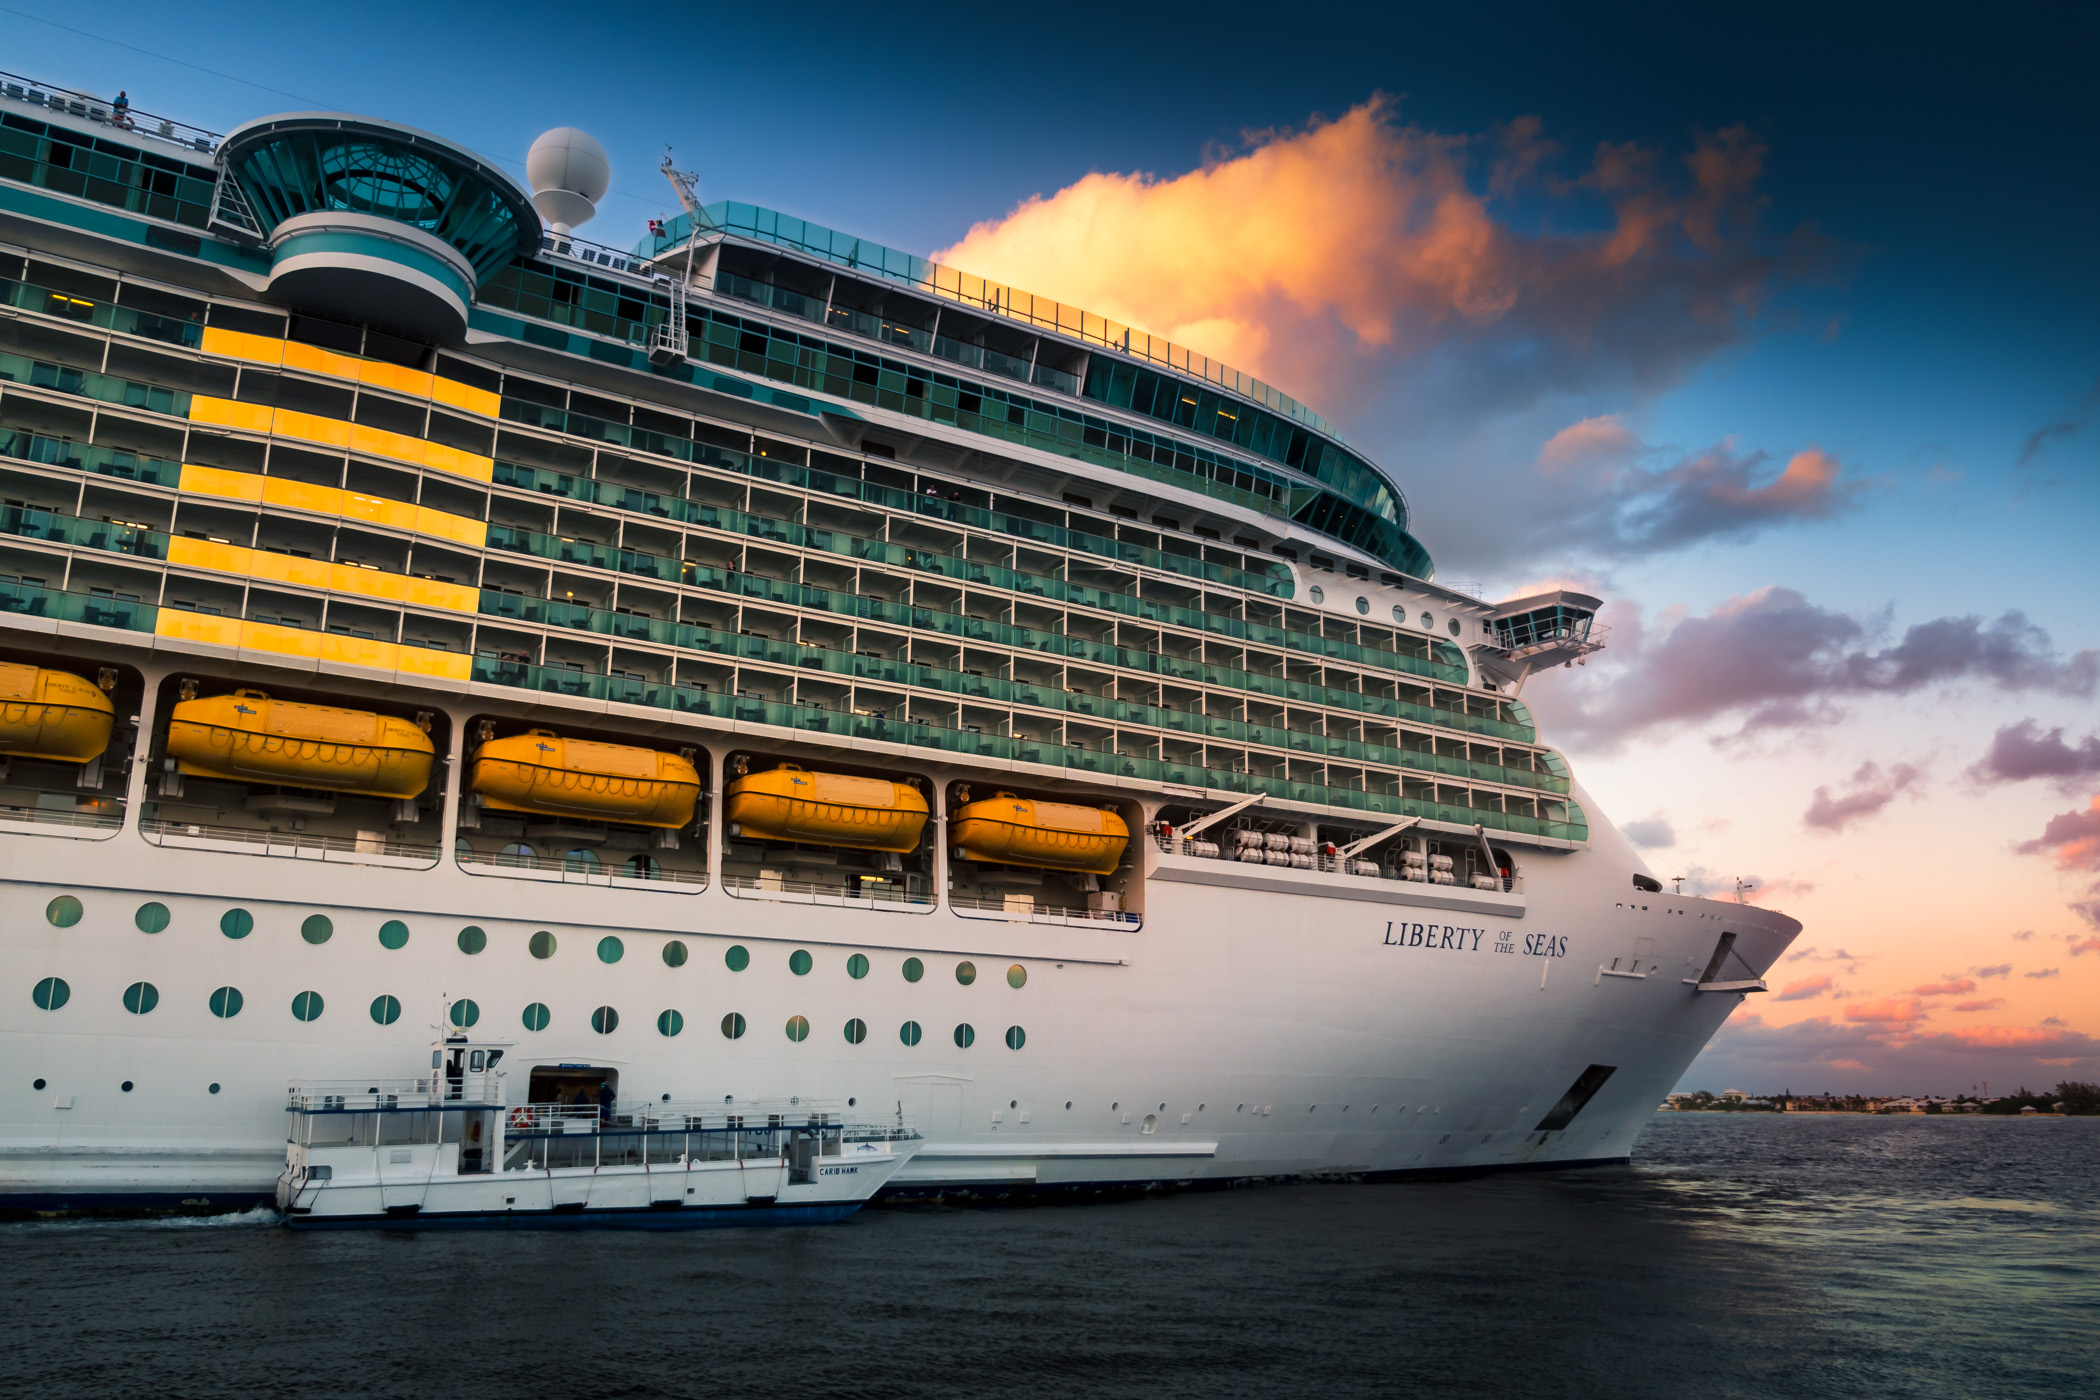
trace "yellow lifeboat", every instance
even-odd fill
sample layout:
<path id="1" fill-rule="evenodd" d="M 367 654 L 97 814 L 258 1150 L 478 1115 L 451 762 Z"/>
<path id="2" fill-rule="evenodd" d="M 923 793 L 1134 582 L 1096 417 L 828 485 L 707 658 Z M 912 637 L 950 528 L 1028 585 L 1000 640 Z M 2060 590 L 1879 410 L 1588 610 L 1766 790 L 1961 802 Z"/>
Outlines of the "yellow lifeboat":
<path id="1" fill-rule="evenodd" d="M 694 766 L 679 756 L 649 748 L 566 738 L 542 728 L 524 734 L 486 740 L 473 753 L 468 785 L 488 808 L 554 817 L 594 819 L 665 828 L 689 826 L 703 784 Z"/>
<path id="2" fill-rule="evenodd" d="M 113 703 L 99 687 L 79 675 L 24 664 L 0 663 L 0 755 L 81 763 L 92 761 L 106 750 L 113 727 Z"/>
<path id="3" fill-rule="evenodd" d="M 966 859 L 1101 875 L 1114 873 L 1128 843 L 1128 826 L 1118 814 L 1108 809 L 1022 799 L 1002 791 L 993 798 L 972 802 L 957 809 L 951 820 L 951 842 Z"/>
<path id="4" fill-rule="evenodd" d="M 915 850 L 930 812 L 924 795 L 911 785 L 895 781 L 803 770 L 794 764 L 781 764 L 772 771 L 747 775 L 732 782 L 726 792 L 726 817 L 743 835 L 766 840 L 798 842 L 902 853 Z"/>
<path id="5" fill-rule="evenodd" d="M 246 782 L 265 782 L 401 800 L 417 797 L 428 786 L 434 755 L 431 739 L 416 724 L 394 717 L 360 710 L 274 700 L 260 690 L 240 689 L 233 694 L 184 700 L 173 706 L 166 745 L 182 774 Z"/>

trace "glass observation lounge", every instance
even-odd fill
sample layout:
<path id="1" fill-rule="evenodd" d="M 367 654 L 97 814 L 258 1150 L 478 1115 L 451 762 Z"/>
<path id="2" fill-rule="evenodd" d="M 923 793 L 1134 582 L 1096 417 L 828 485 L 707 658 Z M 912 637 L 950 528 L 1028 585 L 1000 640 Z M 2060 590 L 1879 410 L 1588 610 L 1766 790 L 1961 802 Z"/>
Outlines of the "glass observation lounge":
<path id="1" fill-rule="evenodd" d="M 229 133 L 219 154 L 231 180 L 222 184 L 214 219 L 264 242 L 271 254 L 270 294 L 291 304 L 380 323 L 421 336 L 457 340 L 480 284 L 539 239 L 540 223 L 524 190 L 488 162 L 449 141 L 397 124 L 339 114 L 307 113 L 265 118 Z"/>

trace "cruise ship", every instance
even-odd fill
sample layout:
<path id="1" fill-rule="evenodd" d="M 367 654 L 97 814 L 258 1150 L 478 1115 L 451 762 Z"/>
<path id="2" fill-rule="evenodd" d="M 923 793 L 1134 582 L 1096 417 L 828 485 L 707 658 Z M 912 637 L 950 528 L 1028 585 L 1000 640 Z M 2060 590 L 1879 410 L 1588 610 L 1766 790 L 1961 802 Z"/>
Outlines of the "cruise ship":
<path id="1" fill-rule="evenodd" d="M 1667 890 L 1543 740 L 1520 694 L 1528 674 L 1594 652 L 1597 599 L 1562 589 L 1496 603 L 1437 581 L 1396 472 L 1367 460 L 1315 411 L 1267 383 L 1138 329 L 781 213 L 700 196 L 666 155 L 666 211 L 625 248 L 580 237 L 610 182 L 603 148 L 572 127 L 542 136 L 518 177 L 454 141 L 383 119 L 314 111 L 265 117 L 223 134 L 0 73 L 0 1209 L 224 1209 L 268 1200 L 287 1161 L 288 1087 L 422 1074 L 435 1037 L 504 1048 L 511 1105 L 809 1102 L 916 1137 L 890 1192 L 1002 1193 L 1561 1166 L 1625 1160 L 1655 1105 L 1800 929 L 1779 912 Z"/>

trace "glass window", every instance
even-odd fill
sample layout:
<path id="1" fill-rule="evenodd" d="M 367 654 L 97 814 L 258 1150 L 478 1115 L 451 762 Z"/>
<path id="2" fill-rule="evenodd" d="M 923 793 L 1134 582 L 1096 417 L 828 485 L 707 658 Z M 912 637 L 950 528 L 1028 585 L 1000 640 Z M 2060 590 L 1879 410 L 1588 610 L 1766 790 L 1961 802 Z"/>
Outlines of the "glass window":
<path id="1" fill-rule="evenodd" d="M 1316 605 L 1324 603 L 1324 589 L 1318 585 L 1313 585 L 1309 591 L 1309 601 Z"/>
<path id="2" fill-rule="evenodd" d="M 963 961 L 957 964 L 955 971 L 956 980 L 963 985 L 970 985 L 974 983 L 977 973 L 973 962 Z"/>
<path id="3" fill-rule="evenodd" d="M 844 1027 L 844 1037 L 848 1043 L 857 1045 L 863 1043 L 866 1037 L 867 1029 L 865 1022 L 857 1018 L 847 1020 Z"/>
<path id="4" fill-rule="evenodd" d="M 387 920 L 380 928 L 378 937 L 383 947 L 392 950 L 397 950 L 404 947 L 409 937 L 409 930 L 405 923 L 399 920 Z"/>
<path id="5" fill-rule="evenodd" d="M 219 924 L 222 934 L 228 938 L 238 940 L 246 937 L 253 930 L 254 924 L 253 916 L 247 910 L 240 908 L 230 908 L 222 915 Z"/>
<path id="6" fill-rule="evenodd" d="M 78 898 L 68 895 L 61 895 L 50 900 L 46 909 L 47 920 L 53 925 L 61 928 L 73 926 L 82 918 L 83 906 Z"/>
<path id="7" fill-rule="evenodd" d="M 307 990 L 296 995 L 292 1003 L 292 1013 L 297 1021 L 310 1022 L 318 1018 L 322 1013 L 325 1005 L 324 1000 L 318 992 Z"/>
<path id="8" fill-rule="evenodd" d="M 477 954 L 484 950 L 487 944 L 487 936 L 484 930 L 477 926 L 468 926 L 461 929 L 457 936 L 457 945 L 462 952 L 471 955 Z"/>
<path id="9" fill-rule="evenodd" d="M 319 945 L 325 943 L 332 937 L 333 929 L 332 922 L 327 916 L 318 914 L 307 917 L 302 923 L 301 936 L 308 944 Z M 383 932 L 381 942 L 385 943 Z"/>
<path id="10" fill-rule="evenodd" d="M 683 1026 L 683 1018 L 681 1013 L 674 1009 L 668 1009 L 660 1013 L 657 1019 L 657 1028 L 664 1037 L 674 1037 L 681 1033 Z"/>
<path id="11" fill-rule="evenodd" d="M 229 1019 L 239 1013 L 243 1004 L 243 996 L 239 990 L 231 986 L 225 986 L 215 990 L 210 996 L 208 1004 L 212 1015 L 221 1019 Z"/>
<path id="12" fill-rule="evenodd" d="M 1460 636 L 1462 631 L 1460 619 L 1454 618 L 1449 620 L 1448 627 L 1449 633 L 1455 637 Z"/>
<path id="13" fill-rule="evenodd" d="M 594 850 L 579 847 L 566 851 L 563 858 L 564 869 L 573 872 L 591 873 L 597 870 L 600 864 L 599 858 Z"/>
<path id="14" fill-rule="evenodd" d="M 33 989 L 32 1001 L 40 1009 L 50 1011 L 56 1010 L 66 1004 L 70 996 L 70 987 L 62 978 L 48 977 L 38 982 Z"/>
<path id="15" fill-rule="evenodd" d="M 590 1019 L 593 1030 L 601 1034 L 610 1034 L 617 1028 L 619 1017 L 616 1009 L 609 1006 L 600 1006 L 593 1011 Z"/>
<path id="16" fill-rule="evenodd" d="M 1396 623 L 1405 625 L 1407 619 L 1405 609 L 1403 605 L 1395 605 L 1392 610 L 1393 617 Z"/>
<path id="17" fill-rule="evenodd" d="M 1020 989 L 1025 985 L 1028 977 L 1026 969 L 1022 965 L 1016 964 L 1010 967 L 1007 973 L 1007 980 L 1011 988 Z"/>
<path id="18" fill-rule="evenodd" d="M 528 948 L 532 957 L 541 960 L 549 959 L 554 953 L 558 945 L 555 937 L 550 931 L 542 930 L 535 933 L 529 941 Z"/>
<path id="19" fill-rule="evenodd" d="M 449 1009 L 449 1020 L 453 1026 L 463 1029 L 471 1028 L 477 1023 L 479 1016 L 478 1004 L 470 999 L 462 999 L 452 1003 Z"/>
<path id="20" fill-rule="evenodd" d="M 123 994 L 123 1005 L 128 1012 L 139 1015 L 150 1013 L 157 1006 L 159 995 L 157 988 L 149 982 L 139 981 L 128 986 Z"/>
<path id="21" fill-rule="evenodd" d="M 550 1022 L 550 1011 L 544 1003 L 534 1002 L 525 1007 L 521 1019 L 526 1030 L 536 1032 L 544 1030 Z"/>
<path id="22" fill-rule="evenodd" d="M 599 940 L 596 951 L 598 959 L 604 964 L 615 964 L 624 956 L 624 945 L 619 937 L 607 935 Z"/>
<path id="23" fill-rule="evenodd" d="M 1425 630 L 1433 630 L 1435 623 L 1434 615 L 1426 611 L 1420 615 L 1420 625 Z"/>
<path id="24" fill-rule="evenodd" d="M 846 969 L 850 977 L 856 979 L 866 978 L 870 967 L 869 961 L 865 955 L 856 953 L 847 958 Z"/>
<path id="25" fill-rule="evenodd" d="M 731 972 L 741 972 L 748 967 L 750 959 L 749 950 L 741 945 L 733 945 L 725 951 L 725 964 Z"/>
<path id="26" fill-rule="evenodd" d="M 1009 1049 L 1017 1051 L 1023 1048 L 1026 1040 L 1026 1034 L 1023 1028 L 1017 1025 L 1008 1027 L 1005 1034 L 1005 1043 Z"/>
<path id="27" fill-rule="evenodd" d="M 687 946 L 682 941 L 674 939 L 666 943 L 661 951 L 662 959 L 667 966 L 675 968 L 684 965 L 688 959 L 689 953 Z"/>
<path id="28" fill-rule="evenodd" d="M 792 972 L 798 976 L 805 975 L 812 969 L 813 961 L 811 954 L 805 950 L 797 949 L 790 956 L 789 965 Z"/>
<path id="29" fill-rule="evenodd" d="M 924 973 L 923 963 L 916 957 L 908 957 L 902 965 L 902 975 L 907 982 L 915 983 L 921 979 Z"/>
<path id="30" fill-rule="evenodd" d="M 1370 607 L 1368 597 L 1360 596 L 1355 599 L 1355 608 L 1359 615 L 1368 615 Z"/>
<path id="31" fill-rule="evenodd" d="M 900 1028 L 900 1040 L 907 1047 L 916 1046 L 922 1038 L 922 1027 L 915 1021 L 906 1021 Z"/>
<path id="32" fill-rule="evenodd" d="M 637 854 L 628 858 L 625 864 L 624 873 L 630 878 L 653 880 L 660 876 L 660 863 L 655 859 L 645 854 Z"/>
<path id="33" fill-rule="evenodd" d="M 383 1026 L 392 1024 L 399 1019 L 401 1012 L 401 1004 L 395 996 L 383 994 L 372 1001 L 369 1008 L 371 1019 L 376 1023 Z"/>
<path id="34" fill-rule="evenodd" d="M 806 1018 L 799 1015 L 789 1017 L 785 1026 L 786 1037 L 791 1041 L 799 1043 L 807 1038 L 809 1031 L 809 1024 Z"/>
<path id="35" fill-rule="evenodd" d="M 729 1013 L 721 1019 L 721 1033 L 725 1038 L 734 1039 L 742 1037 L 747 1029 L 745 1018 L 739 1013 Z"/>
<path id="36" fill-rule="evenodd" d="M 974 1028 L 966 1022 L 956 1026 L 953 1033 L 954 1044 L 959 1048 L 969 1048 L 974 1042 Z"/>
<path id="37" fill-rule="evenodd" d="M 135 914 L 135 925 L 140 931 L 151 934 L 155 934 L 165 930 L 170 923 L 170 911 L 165 904 L 158 902 L 148 902 L 140 906 Z"/>

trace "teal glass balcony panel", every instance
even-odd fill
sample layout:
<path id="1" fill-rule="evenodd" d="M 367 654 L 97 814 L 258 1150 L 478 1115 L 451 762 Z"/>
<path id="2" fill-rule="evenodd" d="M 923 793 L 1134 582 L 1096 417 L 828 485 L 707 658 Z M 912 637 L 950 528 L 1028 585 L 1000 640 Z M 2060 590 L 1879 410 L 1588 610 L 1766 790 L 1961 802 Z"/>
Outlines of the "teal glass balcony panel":
<path id="1" fill-rule="evenodd" d="M 0 613 L 11 613 L 150 633 L 155 630 L 158 610 L 156 605 L 96 592 L 70 592 L 0 579 Z"/>
<path id="2" fill-rule="evenodd" d="M 817 735 L 873 739 L 946 753 L 1057 766 L 1073 771 L 1114 774 L 1151 782 L 1203 786 L 1234 793 L 1263 793 L 1288 800 L 1361 812 L 1390 820 L 1411 816 L 1466 825 L 1479 823 L 1495 831 L 1580 842 L 1588 840 L 1586 821 L 1576 803 L 1551 804 L 1561 815 L 1537 817 L 1395 794 L 1296 782 L 1145 757 L 941 727 L 875 713 L 864 714 L 722 694 L 707 690 L 476 656 L 472 671 L 473 681 L 801 730 Z"/>
<path id="3" fill-rule="evenodd" d="M 191 400 L 190 393 L 5 353 L 0 353 L 0 380 L 20 383 L 159 413 L 187 417 Z"/>
<path id="4" fill-rule="evenodd" d="M 279 224 L 299 216 L 330 211 L 368 215 L 409 226 L 450 244 L 474 267 L 477 279 L 484 282 L 510 263 L 519 250 L 539 247 L 540 223 L 527 195 L 507 176 L 464 149 L 430 135 L 381 121 L 329 114 L 308 114 L 266 119 L 240 127 L 226 137 L 221 155 L 259 222 L 258 234 L 267 238 Z"/>
<path id="5" fill-rule="evenodd" d="M 577 603 L 484 589 L 479 604 L 481 613 L 702 653 L 935 692 L 962 699 L 1023 706 L 1212 739 L 1297 750 L 1558 793 L 1566 792 L 1566 781 L 1551 774 L 1416 749 L 1366 743 L 1167 708 L 1049 686 L 689 624 L 627 612 L 596 609 Z M 1142 671 L 1150 654 L 1081 642 L 1085 659 Z"/>
<path id="6" fill-rule="evenodd" d="M 149 313 L 24 282 L 0 279 L 0 302 L 18 309 L 92 325 L 105 329 L 195 349 L 202 341 L 202 322 Z"/>
<path id="7" fill-rule="evenodd" d="M 12 111 L 0 118 L 0 178 L 84 199 L 116 209 L 200 229 L 207 223 L 216 176 L 208 164 L 192 164 L 172 155 L 150 151 L 37 120 Z"/>
<path id="8" fill-rule="evenodd" d="M 1126 591 L 1095 588 L 949 555 L 876 541 L 595 481 L 589 478 L 498 462 L 494 470 L 496 483 L 652 515 L 692 525 L 924 572 L 979 585 L 1261 643 L 1313 655 L 1463 684 L 1468 676 L 1461 652 L 1446 642 L 1430 640 L 1434 660 L 1137 598 Z M 579 563 L 588 562 L 582 549 L 561 551 L 544 537 L 493 526 L 506 531 L 500 544 L 492 533 L 491 545 Z"/>
<path id="9" fill-rule="evenodd" d="M 91 521 L 70 515 L 26 507 L 0 506 L 0 534 L 125 554 L 144 559 L 165 560 L 167 551 L 168 534 L 151 529 L 105 521 Z"/>
<path id="10" fill-rule="evenodd" d="M 172 487 L 179 483 L 182 464 L 118 449 L 94 446 L 23 431 L 0 431 L 0 455 L 24 461 Z"/>

